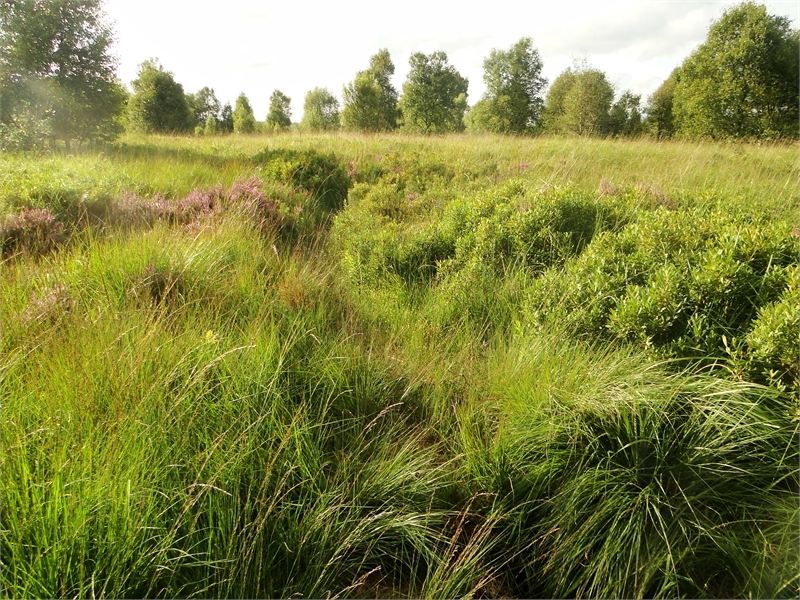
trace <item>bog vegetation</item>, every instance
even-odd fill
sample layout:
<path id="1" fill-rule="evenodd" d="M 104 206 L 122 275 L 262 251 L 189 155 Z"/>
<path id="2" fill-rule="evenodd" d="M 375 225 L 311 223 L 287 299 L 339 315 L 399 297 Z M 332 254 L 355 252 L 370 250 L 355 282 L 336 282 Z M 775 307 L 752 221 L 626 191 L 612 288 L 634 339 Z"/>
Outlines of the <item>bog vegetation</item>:
<path id="1" fill-rule="evenodd" d="M 5 596 L 232 597 L 412 596 L 794 597 L 798 590 L 798 240 L 791 221 L 798 178 L 795 147 L 568 139 L 364 137 L 329 134 L 225 139 L 130 137 L 105 153 L 2 157 L 3 465 L 2 582 Z"/>
<path id="2" fill-rule="evenodd" d="M 773 75 L 796 58 L 797 33 L 755 4 L 737 6 L 712 27 L 708 41 L 654 94 L 644 115 L 632 91 L 616 99 L 602 71 L 577 63 L 545 90 L 538 53 L 527 38 L 486 58 L 487 95 L 468 109 L 465 80 L 442 52 L 415 55 L 402 95 L 389 82 L 395 66 L 383 50 L 343 89 L 344 104 L 324 88 L 308 92 L 301 127 L 291 126 L 290 98 L 276 89 L 265 124 L 256 120 L 246 94 L 224 106 L 208 87 L 189 95 L 155 59 L 143 63 L 131 97 L 99 68 L 95 83 L 120 102 L 64 121 L 57 103 L 88 95 L 71 80 L 68 51 L 48 56 L 18 40 L 48 35 L 47 25 L 68 20 L 87 57 L 102 66 L 108 37 L 94 0 L 41 4 L 3 2 L 4 94 L 0 164 L 0 312 L 3 318 L 0 394 L 2 405 L 0 584 L 5 597 L 796 597 L 800 590 L 799 426 L 800 237 L 795 220 L 800 174 L 788 119 L 797 119 L 796 86 L 760 105 L 754 71 L 748 108 L 720 121 L 713 110 L 734 114 L 709 75 L 716 40 L 760 39 L 789 52 L 758 64 Z M 705 89 L 688 75 L 705 73 Z"/>

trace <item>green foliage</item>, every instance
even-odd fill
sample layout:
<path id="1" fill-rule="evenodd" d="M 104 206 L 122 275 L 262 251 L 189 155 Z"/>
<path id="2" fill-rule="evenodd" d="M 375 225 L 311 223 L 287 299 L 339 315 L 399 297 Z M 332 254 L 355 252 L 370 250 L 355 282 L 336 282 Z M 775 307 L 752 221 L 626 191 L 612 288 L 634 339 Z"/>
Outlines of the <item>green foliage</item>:
<path id="1" fill-rule="evenodd" d="M 329 90 L 321 88 L 316 88 L 307 93 L 304 104 L 304 115 L 301 124 L 303 128 L 309 131 L 333 131 L 340 127 L 339 105 L 338 101 Z"/>
<path id="2" fill-rule="evenodd" d="M 682 135 L 688 137 L 736 138 L 797 137 L 798 112 L 800 80 L 800 34 L 791 28 L 789 19 L 768 14 L 765 6 L 746 2 L 726 10 L 721 18 L 710 27 L 707 40 L 682 64 L 674 94 L 674 112 L 676 129 Z"/>
<path id="3" fill-rule="evenodd" d="M 747 376 L 753 380 L 765 383 L 787 391 L 797 390 L 800 385 L 800 376 L 798 372 L 798 331 L 800 331 L 800 271 L 796 265 L 788 266 L 787 283 L 786 287 L 778 299 L 761 307 L 752 327 L 745 338 L 744 365 Z"/>
<path id="4" fill-rule="evenodd" d="M 791 596 L 796 586 L 796 550 L 791 550 L 794 525 L 783 530 L 780 522 L 797 514 L 787 503 L 797 488 L 796 448 L 791 440 L 798 430 L 791 420 L 789 399 L 758 386 L 732 384 L 706 376 L 667 376 L 657 368 L 646 368 L 635 355 L 595 351 L 543 335 L 513 341 L 490 370 L 490 394 L 497 399 L 492 416 L 497 424 L 487 444 L 465 423 L 463 438 L 471 470 L 482 491 L 496 493 L 501 498 L 512 549 L 517 596 L 526 597 L 612 597 Z"/>
<path id="5" fill-rule="evenodd" d="M 206 127 L 210 116 L 216 121 L 220 119 L 222 107 L 212 88 L 204 87 L 195 94 L 188 94 L 186 98 L 193 116 L 195 126 Z"/>
<path id="6" fill-rule="evenodd" d="M 347 129 L 373 132 L 394 130 L 397 125 L 397 94 L 389 78 L 394 74 L 395 68 L 387 49 L 383 49 L 370 58 L 370 68 L 365 71 L 359 71 L 353 81 L 343 87 L 343 95 L 344 105 L 341 116 L 343 126 Z"/>
<path id="7" fill-rule="evenodd" d="M 242 92 L 237 98 L 235 103 L 235 107 L 232 113 L 232 117 L 233 132 L 238 133 L 254 133 L 256 124 L 253 110 L 246 95 Z"/>
<path id="8" fill-rule="evenodd" d="M 641 97 L 626 90 L 622 95 L 614 104 L 611 108 L 609 115 L 609 132 L 613 135 L 629 137 L 634 137 L 642 133 L 643 128 L 640 107 Z"/>
<path id="9" fill-rule="evenodd" d="M 111 53 L 114 33 L 105 21 L 100 0 L 76 0 L 41 3 L 31 0 L 9 0 L 0 4 L 0 46 L 3 50 L 0 60 L 0 83 L 3 100 L 0 107 L 0 144 L 10 149 L 40 146 L 48 139 L 62 139 L 69 150 L 71 141 L 114 140 L 122 130 L 120 118 L 124 108 L 127 93 L 116 78 L 116 60 Z"/>
<path id="10" fill-rule="evenodd" d="M 308 192 L 324 212 L 336 211 L 342 207 L 347 196 L 351 181 L 344 166 L 334 155 L 320 154 L 313 150 L 299 151 L 281 149 L 277 150 L 265 150 L 255 155 L 253 160 L 258 164 L 263 166 L 263 173 L 276 180 L 294 185 Z"/>
<path id="11" fill-rule="evenodd" d="M 182 86 L 175 81 L 172 73 L 164 70 L 156 59 L 149 59 L 140 64 L 136 78 L 131 84 L 134 91 L 128 102 L 128 123 L 131 130 L 147 133 L 173 133 L 189 131 L 193 126 L 191 110 Z"/>
<path id="12" fill-rule="evenodd" d="M 417 53 L 412 54 L 409 61 L 411 67 L 406 81 L 403 86 L 403 94 L 400 104 L 404 129 L 424 133 L 444 133 L 463 130 L 464 126 L 463 120 L 466 109 L 466 100 L 468 83 L 448 61 L 446 52 L 438 51 L 428 55 Z"/>
<path id="13" fill-rule="evenodd" d="M 675 89 L 678 79 L 679 69 L 675 69 L 670 75 L 648 99 L 648 105 L 646 109 L 647 116 L 643 127 L 652 135 L 658 138 L 667 138 L 672 136 L 675 132 L 675 128 L 673 112 L 673 105 Z"/>
<path id="14" fill-rule="evenodd" d="M 531 38 L 523 37 L 506 52 L 494 49 L 484 61 L 484 78 L 487 88 L 485 96 L 470 111 L 468 119 L 468 130 L 521 134 L 533 132 L 540 126 L 539 117 L 544 103 L 542 93 L 547 82 L 541 75 L 543 63 L 537 50 L 533 48 Z"/>
<path id="15" fill-rule="evenodd" d="M 566 70 L 553 83 L 548 93 L 545 106 L 547 129 L 552 132 L 565 133 L 573 133 L 579 135 L 604 135 L 610 131 L 610 119 L 609 114 L 614 96 L 613 88 L 603 72 L 583 64 Z"/>
<path id="16" fill-rule="evenodd" d="M 266 121 L 267 126 L 274 131 L 279 131 L 288 129 L 291 125 L 291 98 L 282 93 L 280 90 L 276 90 L 271 94 L 270 101 L 270 106 Z"/>
<path id="17" fill-rule="evenodd" d="M 217 119 L 211 114 L 209 114 L 205 122 L 203 130 L 203 134 L 207 136 L 215 135 L 217 132 Z"/>
<path id="18" fill-rule="evenodd" d="M 398 93 L 390 81 L 395 72 L 395 68 L 388 49 L 383 48 L 370 58 L 368 73 L 372 74 L 381 91 L 378 110 L 381 126 L 380 131 L 391 131 L 397 127 L 398 111 Z"/>
<path id="19" fill-rule="evenodd" d="M 220 131 L 224 133 L 232 133 L 234 129 L 233 111 L 230 103 L 225 103 L 222 108 L 220 114 L 219 123 L 218 123 Z"/>
<path id="20" fill-rule="evenodd" d="M 640 217 L 617 234 L 607 233 L 595 239 L 582 256 L 565 264 L 565 270 L 548 272 L 531 287 L 529 310 L 535 320 L 547 319 L 562 323 L 573 335 L 590 339 L 618 339 L 661 356 L 715 361 L 726 357 L 747 362 L 757 358 L 743 345 L 760 312 L 781 296 L 800 248 L 784 223 L 767 223 L 713 209 L 673 212 L 662 208 Z M 786 335 L 793 338 L 796 346 L 798 331 Z"/>
<path id="21" fill-rule="evenodd" d="M 799 455 L 797 446 L 798 246 L 788 207 L 797 193 L 795 150 L 789 146 L 544 138 L 402 138 L 309 135 L 265 141 L 259 137 L 131 136 L 102 154 L 0 155 L 0 244 L 8 257 L 0 263 L 2 446 L 3 526 L 0 530 L 0 584 L 8 597 L 737 597 L 797 597 Z M 681 339 L 715 348 L 705 362 L 674 361 Z M 597 330 L 576 340 L 576 328 L 594 316 Z"/>

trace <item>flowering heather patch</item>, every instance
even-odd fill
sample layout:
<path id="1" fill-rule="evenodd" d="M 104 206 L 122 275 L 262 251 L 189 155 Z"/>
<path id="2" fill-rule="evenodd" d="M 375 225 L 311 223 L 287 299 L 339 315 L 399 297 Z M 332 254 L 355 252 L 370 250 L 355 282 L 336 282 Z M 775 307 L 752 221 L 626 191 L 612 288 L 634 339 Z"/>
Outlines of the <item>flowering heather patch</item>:
<path id="1" fill-rule="evenodd" d="M 188 195 L 184 198 L 173 203 L 162 201 L 162 215 L 166 218 L 178 223 L 183 224 L 189 223 L 199 218 L 212 215 L 221 209 L 220 202 L 224 196 L 224 192 L 222 186 L 216 186 L 207 190 L 195 189 Z"/>
<path id="2" fill-rule="evenodd" d="M 112 223 L 124 225 L 146 224 L 150 224 L 158 219 L 163 206 L 166 201 L 159 193 L 152 199 L 147 199 L 141 198 L 133 192 L 125 191 L 121 199 L 112 201 L 109 206 L 108 214 L 108 218 Z"/>
<path id="3" fill-rule="evenodd" d="M 3 257 L 19 252 L 37 254 L 47 252 L 56 246 L 63 239 L 64 225 L 58 221 L 50 210 L 35 208 L 33 209 L 26 209 L 16 214 L 7 215 L 0 224 L 0 245 Z"/>
<path id="4" fill-rule="evenodd" d="M 289 224 L 290 217 L 283 215 L 280 211 L 277 202 L 267 197 L 263 190 L 263 182 L 254 175 L 246 180 L 239 179 L 232 185 L 227 194 L 229 206 L 236 208 L 257 220 L 260 227 L 280 229 Z M 295 206 L 294 214 L 302 211 L 301 206 Z"/>
<path id="5" fill-rule="evenodd" d="M 184 198 L 176 201 L 171 201 L 158 194 L 151 199 L 142 198 L 132 192 L 125 193 L 121 199 L 113 202 L 110 208 L 110 221 L 120 224 L 150 224 L 159 219 L 181 224 L 189 224 L 202 217 L 211 215 L 222 209 L 221 201 L 225 195 L 222 186 L 216 186 L 207 190 L 196 189 Z"/>

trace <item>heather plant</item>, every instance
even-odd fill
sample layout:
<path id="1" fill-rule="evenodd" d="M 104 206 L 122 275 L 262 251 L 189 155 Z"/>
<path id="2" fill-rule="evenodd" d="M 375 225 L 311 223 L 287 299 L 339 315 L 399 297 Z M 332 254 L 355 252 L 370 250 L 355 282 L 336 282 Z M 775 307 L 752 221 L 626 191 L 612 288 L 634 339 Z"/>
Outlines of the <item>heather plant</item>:
<path id="1" fill-rule="evenodd" d="M 0 246 L 4 257 L 15 253 L 42 254 L 52 249 L 64 239 L 64 225 L 58 221 L 50 210 L 46 209 L 32 208 L 13 214 L 5 216 L 0 224 Z"/>

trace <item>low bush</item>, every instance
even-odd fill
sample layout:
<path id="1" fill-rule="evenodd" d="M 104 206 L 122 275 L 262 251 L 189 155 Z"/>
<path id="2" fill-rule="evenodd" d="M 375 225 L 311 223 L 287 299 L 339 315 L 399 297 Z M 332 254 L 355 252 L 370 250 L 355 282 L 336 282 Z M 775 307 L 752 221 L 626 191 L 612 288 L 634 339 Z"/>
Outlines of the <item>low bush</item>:
<path id="1" fill-rule="evenodd" d="M 346 167 L 332 154 L 321 154 L 313 150 L 298 151 L 286 149 L 275 150 L 265 150 L 253 156 L 253 161 L 262 166 L 262 173 L 272 179 L 298 187 L 308 192 L 324 212 L 335 212 L 342 208 L 346 199 L 351 183 Z"/>
<path id="2" fill-rule="evenodd" d="M 609 231 L 595 238 L 582 255 L 567 262 L 563 269 L 552 269 L 532 284 L 527 302 L 529 318 L 535 321 L 562 322 L 570 335 L 589 340 L 615 340 L 633 344 L 660 357 L 702 359 L 713 362 L 728 359 L 732 348 L 741 348 L 760 311 L 778 299 L 789 284 L 789 276 L 800 247 L 786 223 L 757 221 L 745 216 L 713 209 L 674 211 L 660 208 L 644 214 L 617 233 Z"/>

